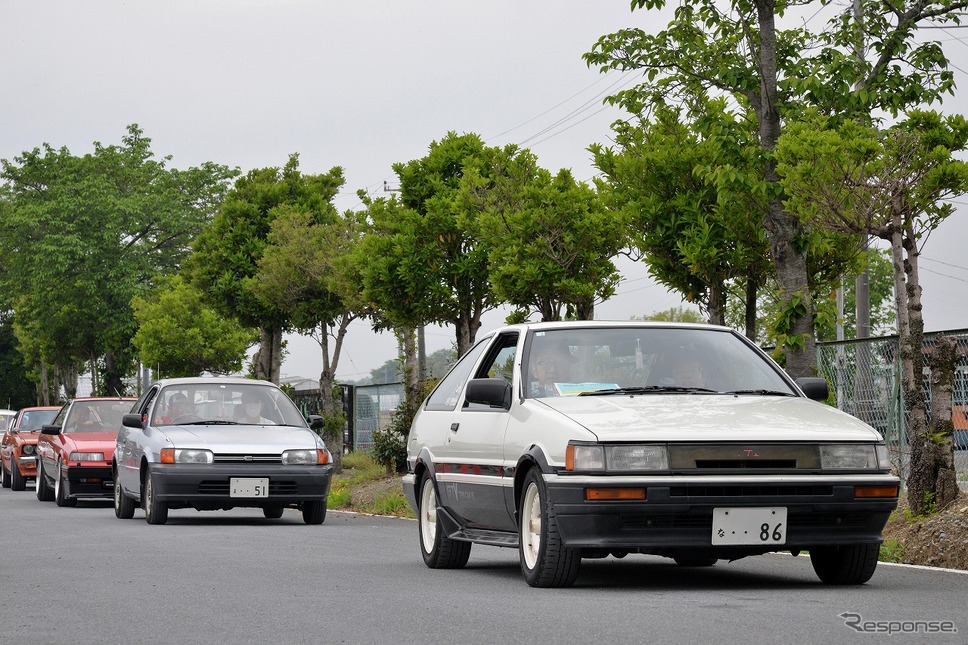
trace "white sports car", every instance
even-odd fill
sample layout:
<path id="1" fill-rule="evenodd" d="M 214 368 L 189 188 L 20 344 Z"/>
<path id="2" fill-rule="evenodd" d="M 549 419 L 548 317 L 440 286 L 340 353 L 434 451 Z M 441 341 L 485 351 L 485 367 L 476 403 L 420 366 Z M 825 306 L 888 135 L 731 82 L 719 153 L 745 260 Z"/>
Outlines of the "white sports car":
<path id="1" fill-rule="evenodd" d="M 565 587 L 576 581 L 582 559 L 645 553 L 670 557 L 683 566 L 710 566 L 719 561 L 777 551 L 808 552 L 816 574 L 827 584 L 862 584 L 874 574 L 884 525 L 898 501 L 899 480 L 891 474 L 886 445 L 878 432 L 857 419 L 813 399 L 826 400 L 829 388 L 822 378 L 790 379 L 764 352 L 732 329 L 706 325 L 590 321 L 513 325 L 485 334 L 432 391 L 413 421 L 407 444 L 409 472 L 402 483 L 418 517 L 420 550 L 426 565 L 435 569 L 464 567 L 474 543 L 519 549 L 522 573 L 530 586 Z"/>

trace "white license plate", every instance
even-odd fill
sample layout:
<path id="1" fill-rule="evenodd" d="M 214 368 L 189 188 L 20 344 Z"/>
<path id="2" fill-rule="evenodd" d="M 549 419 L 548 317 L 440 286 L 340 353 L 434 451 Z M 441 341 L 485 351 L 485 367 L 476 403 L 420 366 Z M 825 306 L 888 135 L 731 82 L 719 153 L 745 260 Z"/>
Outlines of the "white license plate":
<path id="1" fill-rule="evenodd" d="M 269 496 L 269 478 L 230 478 L 230 497 L 236 497 L 257 498 Z"/>
<path id="2" fill-rule="evenodd" d="M 712 545 L 762 545 L 785 544 L 787 529 L 787 509 L 783 507 L 771 508 L 715 508 L 713 514 Z"/>

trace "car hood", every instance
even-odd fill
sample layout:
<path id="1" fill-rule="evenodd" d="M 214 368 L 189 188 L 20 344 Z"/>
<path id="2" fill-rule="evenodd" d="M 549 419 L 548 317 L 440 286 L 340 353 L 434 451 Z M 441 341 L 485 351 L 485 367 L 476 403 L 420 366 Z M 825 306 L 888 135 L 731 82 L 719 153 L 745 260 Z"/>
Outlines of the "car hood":
<path id="1" fill-rule="evenodd" d="M 65 450 L 83 452 L 101 452 L 109 456 L 113 451 L 116 444 L 117 432 L 76 432 L 63 434 Z"/>
<path id="2" fill-rule="evenodd" d="M 689 441 L 772 440 L 795 441 L 837 440 L 872 441 L 882 438 L 878 432 L 858 419 L 832 407 L 802 397 L 698 394 L 648 394 L 544 398 L 539 401 L 595 434 L 601 441 Z"/>
<path id="3" fill-rule="evenodd" d="M 206 448 L 216 453 L 274 453 L 289 449 L 314 449 L 318 447 L 314 433 L 307 428 L 291 426 L 186 425 L 167 427 L 165 433 L 175 448 Z"/>

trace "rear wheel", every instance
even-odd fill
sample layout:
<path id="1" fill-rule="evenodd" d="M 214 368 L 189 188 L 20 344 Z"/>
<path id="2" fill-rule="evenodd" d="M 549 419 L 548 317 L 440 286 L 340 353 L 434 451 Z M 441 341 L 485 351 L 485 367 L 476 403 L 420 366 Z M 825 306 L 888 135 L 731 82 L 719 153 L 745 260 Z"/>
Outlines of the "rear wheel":
<path id="1" fill-rule="evenodd" d="M 62 464 L 58 461 L 55 482 L 54 496 L 57 506 L 62 507 L 71 507 L 76 506 L 77 500 L 73 498 L 69 497 L 69 485 L 62 471 Z"/>
<path id="2" fill-rule="evenodd" d="M 822 582 L 827 584 L 846 585 L 863 584 L 871 578 L 877 566 L 879 551 L 879 544 L 875 543 L 821 547 L 810 550 L 810 559 L 816 574 Z"/>
<path id="3" fill-rule="evenodd" d="M 0 470 L 2 470 L 2 481 L 0 484 L 2 484 L 2 488 L 11 488 L 11 473 L 7 469 L 0 466 Z"/>
<path id="4" fill-rule="evenodd" d="M 431 568 L 461 568 L 466 565 L 471 551 L 472 543 L 463 541 L 453 540 L 446 536 L 437 521 L 437 513 L 438 505 L 435 482 L 429 474 L 425 473 L 421 481 L 418 521 L 419 538 L 422 556 L 426 565 Z"/>
<path id="5" fill-rule="evenodd" d="M 302 502 L 302 511 L 303 519 L 305 524 L 314 525 L 322 524 L 325 520 L 327 508 L 326 507 L 326 500 L 315 500 Z"/>
<path id="6" fill-rule="evenodd" d="M 148 471 L 145 476 L 143 500 L 147 524 L 166 524 L 168 517 L 168 503 L 158 500 L 155 496 L 155 491 L 150 473 Z"/>
<path id="7" fill-rule="evenodd" d="M 262 509 L 265 518 L 270 519 L 278 519 L 282 517 L 284 510 L 282 507 L 267 507 Z"/>
<path id="8" fill-rule="evenodd" d="M 38 459 L 36 482 L 36 495 L 38 500 L 43 501 L 51 501 L 55 498 L 53 492 L 47 482 L 44 474 L 43 461 Z"/>
<path id="9" fill-rule="evenodd" d="M 16 465 L 12 465 L 12 470 L 10 474 L 11 480 L 11 489 L 14 491 L 24 491 L 26 488 L 27 477 L 22 474 Z"/>
<path id="10" fill-rule="evenodd" d="M 117 473 L 115 473 L 114 480 L 114 489 L 113 493 L 115 514 L 118 519 L 130 519 L 134 516 L 135 504 L 134 500 L 126 495 L 118 482 Z"/>
<path id="11" fill-rule="evenodd" d="M 573 584 L 578 575 L 581 562 L 580 551 L 563 547 L 558 529 L 556 514 L 548 499 L 545 485 L 538 468 L 532 468 L 526 476 L 520 507 L 520 559 L 523 576 L 529 585 L 535 587 L 566 587 Z"/>

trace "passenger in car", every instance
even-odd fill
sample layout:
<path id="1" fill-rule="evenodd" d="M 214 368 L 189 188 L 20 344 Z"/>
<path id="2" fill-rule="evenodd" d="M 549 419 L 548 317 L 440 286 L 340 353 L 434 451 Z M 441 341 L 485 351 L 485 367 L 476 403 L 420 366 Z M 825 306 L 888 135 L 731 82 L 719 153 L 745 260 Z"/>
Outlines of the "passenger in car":
<path id="1" fill-rule="evenodd" d="M 267 418 L 263 417 L 261 413 L 263 403 L 262 398 L 256 392 L 245 392 L 242 398 L 242 416 L 238 421 L 242 423 L 266 425 L 275 423 Z"/>
<path id="2" fill-rule="evenodd" d="M 671 372 L 674 384 L 679 387 L 690 387 L 703 388 L 707 387 L 706 379 L 699 361 L 696 357 L 690 354 L 684 354 L 677 357 L 674 361 Z"/>

